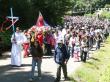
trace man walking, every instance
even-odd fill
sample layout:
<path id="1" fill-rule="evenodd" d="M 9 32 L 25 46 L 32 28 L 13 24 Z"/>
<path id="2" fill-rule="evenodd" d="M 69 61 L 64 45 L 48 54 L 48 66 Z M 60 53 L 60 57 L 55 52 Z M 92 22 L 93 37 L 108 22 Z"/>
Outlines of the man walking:
<path id="1" fill-rule="evenodd" d="M 54 58 L 57 65 L 57 72 L 55 82 L 59 82 L 61 77 L 61 67 L 63 70 L 63 72 L 65 80 L 69 79 L 68 78 L 67 73 L 67 62 L 69 58 L 69 53 L 68 55 L 66 47 L 63 43 L 63 40 L 59 40 L 57 45 L 55 49 L 55 53 Z"/>

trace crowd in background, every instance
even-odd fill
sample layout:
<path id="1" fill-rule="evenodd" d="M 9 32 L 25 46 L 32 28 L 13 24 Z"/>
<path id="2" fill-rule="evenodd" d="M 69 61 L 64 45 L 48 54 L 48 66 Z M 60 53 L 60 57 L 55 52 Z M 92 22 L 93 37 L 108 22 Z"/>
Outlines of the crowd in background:
<path id="1" fill-rule="evenodd" d="M 32 68 L 30 78 L 31 78 L 30 81 L 32 81 L 34 77 L 34 73 L 36 64 L 37 62 L 38 70 L 38 75 L 40 79 L 41 77 L 41 66 L 43 54 L 44 55 L 54 56 L 54 59 L 57 64 L 57 75 L 56 82 L 59 82 L 61 74 L 61 66 L 63 69 L 65 79 L 67 79 L 67 69 L 66 64 L 70 57 L 72 57 L 74 61 L 79 61 L 86 62 L 87 57 L 89 57 L 88 51 L 89 52 L 95 45 L 96 50 L 100 49 L 101 43 L 105 41 L 109 35 L 110 31 L 110 22 L 107 20 L 102 20 L 94 17 L 76 16 L 77 17 L 71 16 L 66 16 L 64 20 L 64 24 L 62 28 L 60 27 L 62 26 L 58 26 L 55 28 L 51 28 L 50 26 L 46 27 L 41 27 L 33 26 L 29 29 L 22 32 L 21 32 L 18 27 L 16 31 L 12 36 L 11 40 L 12 44 L 12 53 L 11 57 L 12 63 L 10 64 L 14 65 L 21 66 L 21 51 L 23 51 L 23 53 L 22 53 L 24 57 L 28 57 L 31 53 L 32 57 Z"/>
<path id="2" fill-rule="evenodd" d="M 24 31 L 25 36 L 26 34 L 27 39 L 28 39 L 26 43 L 24 43 L 24 47 L 23 47 L 25 51 L 25 57 L 27 57 L 29 45 L 30 38 L 35 31 L 35 36 L 33 37 L 37 37 L 36 38 L 39 42 L 43 48 L 45 55 L 52 55 L 52 49 L 54 49 L 57 43 L 58 40 L 59 42 L 59 39 L 62 39 L 64 43 L 67 47 L 68 48 L 68 52 L 72 57 L 75 56 L 77 58 L 78 55 L 73 55 L 76 54 L 80 54 L 81 56 L 81 51 L 83 55 L 85 52 L 82 51 L 88 51 L 94 46 L 92 45 L 96 45 L 96 49 L 100 49 L 100 43 L 105 41 L 105 40 L 109 34 L 109 29 L 110 31 L 109 24 L 110 24 L 108 20 L 101 20 L 95 17 L 91 17 L 77 16 L 76 17 L 72 16 L 68 16 L 66 17 L 65 18 L 65 22 L 63 27 L 62 28 L 59 26 L 55 28 L 50 29 L 43 31 L 40 29 L 41 30 L 36 29 L 38 30 L 32 30 L 32 28 L 26 31 Z M 31 32 L 31 36 L 30 34 Z"/>

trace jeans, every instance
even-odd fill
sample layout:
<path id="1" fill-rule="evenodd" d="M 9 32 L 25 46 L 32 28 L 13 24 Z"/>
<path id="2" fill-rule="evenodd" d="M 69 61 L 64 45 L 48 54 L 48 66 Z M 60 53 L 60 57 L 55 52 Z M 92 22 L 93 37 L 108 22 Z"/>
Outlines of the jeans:
<path id="1" fill-rule="evenodd" d="M 38 77 L 41 77 L 41 67 L 42 59 L 38 59 L 40 58 L 36 59 L 32 58 L 32 67 L 30 77 L 31 78 L 33 79 L 34 77 L 35 67 L 37 64 L 38 73 Z"/>
<path id="2" fill-rule="evenodd" d="M 92 48 L 94 43 L 93 38 L 92 36 L 89 41 L 89 47 Z"/>
<path id="3" fill-rule="evenodd" d="M 74 56 L 74 45 L 71 49 L 71 52 L 73 58 Z"/>
<path id="4" fill-rule="evenodd" d="M 100 49 L 100 43 L 102 42 L 98 41 L 96 43 L 96 49 Z"/>

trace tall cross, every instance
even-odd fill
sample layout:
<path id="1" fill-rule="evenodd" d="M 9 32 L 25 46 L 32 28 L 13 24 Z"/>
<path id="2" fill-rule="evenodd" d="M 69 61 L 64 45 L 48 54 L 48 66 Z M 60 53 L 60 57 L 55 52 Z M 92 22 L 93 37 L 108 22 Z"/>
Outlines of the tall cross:
<path id="1" fill-rule="evenodd" d="M 10 8 L 11 16 L 7 16 L 7 18 L 11 19 L 13 31 L 15 35 L 15 29 L 14 22 L 15 24 L 14 20 L 17 21 L 19 20 L 19 17 L 15 17 L 13 16 L 13 12 L 12 8 Z"/>

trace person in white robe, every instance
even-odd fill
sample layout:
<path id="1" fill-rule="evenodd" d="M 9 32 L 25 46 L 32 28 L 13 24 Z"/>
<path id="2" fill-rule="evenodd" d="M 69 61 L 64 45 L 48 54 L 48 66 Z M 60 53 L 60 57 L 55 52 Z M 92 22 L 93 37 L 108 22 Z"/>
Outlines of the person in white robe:
<path id="1" fill-rule="evenodd" d="M 21 47 L 22 45 L 26 40 L 26 39 L 20 31 L 18 26 L 16 29 L 16 32 L 12 35 L 11 40 L 12 44 L 11 55 L 11 65 L 14 66 L 21 66 L 22 62 L 21 64 L 22 57 L 21 59 L 22 55 L 21 57 L 22 49 Z"/>

